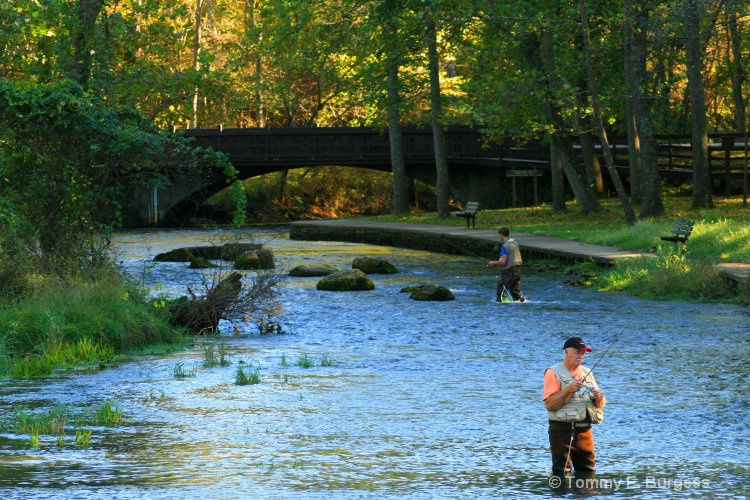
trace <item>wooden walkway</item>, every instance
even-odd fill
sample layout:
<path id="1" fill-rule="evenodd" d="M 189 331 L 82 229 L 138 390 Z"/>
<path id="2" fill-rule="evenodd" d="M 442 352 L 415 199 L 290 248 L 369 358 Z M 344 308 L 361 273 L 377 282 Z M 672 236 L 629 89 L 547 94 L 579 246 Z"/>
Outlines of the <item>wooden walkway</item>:
<path id="1" fill-rule="evenodd" d="M 488 259 L 495 259 L 499 246 L 497 230 L 477 229 L 428 224 L 406 223 L 394 223 L 341 219 L 312 221 L 298 221 L 290 223 L 290 238 L 300 240 L 343 241 L 384 245 L 449 253 L 462 253 Z M 630 251 L 608 246 L 583 243 L 560 238 L 526 233 L 512 232 L 511 237 L 517 240 L 524 254 L 534 257 L 553 257 L 577 261 L 592 261 L 609 266 L 619 259 L 646 257 L 651 257 L 655 254 Z M 750 263 L 723 263 L 719 264 L 725 277 L 739 284 L 750 287 Z"/>

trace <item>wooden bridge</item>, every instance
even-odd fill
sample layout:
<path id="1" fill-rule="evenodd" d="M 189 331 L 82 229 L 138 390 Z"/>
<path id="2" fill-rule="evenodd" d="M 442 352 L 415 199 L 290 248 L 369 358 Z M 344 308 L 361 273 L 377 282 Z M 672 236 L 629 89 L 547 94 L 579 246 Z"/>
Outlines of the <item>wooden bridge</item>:
<path id="1" fill-rule="evenodd" d="M 391 171 L 389 138 L 386 132 L 372 128 L 306 128 L 240 129 L 219 127 L 212 129 L 188 129 L 177 132 L 193 138 L 196 144 L 226 153 L 242 179 L 294 168 L 324 166 L 346 166 Z M 531 205 L 550 197 L 550 177 L 549 154 L 547 147 L 540 144 L 517 145 L 487 143 L 480 129 L 470 127 L 446 127 L 445 140 L 452 197 L 462 201 L 477 200 L 486 208 Z M 141 216 L 152 224 L 159 224 L 171 211 L 183 218 L 210 196 L 226 186 L 222 176 L 215 179 L 181 179 L 172 192 L 144 196 L 141 202 L 151 206 L 146 214 L 142 208 Z M 434 147 L 431 128 L 403 128 L 403 145 L 406 172 L 408 176 L 432 185 L 436 182 Z M 692 178 L 689 138 L 682 136 L 660 137 L 659 158 L 661 176 L 673 182 L 690 183 Z M 710 145 L 711 171 L 718 190 L 729 192 L 733 179 L 736 186 L 741 170 L 737 161 L 744 145 L 727 140 L 727 136 L 717 136 Z M 612 150 L 626 182 L 628 165 L 627 146 L 616 138 L 612 142 Z"/>
<path id="2" fill-rule="evenodd" d="M 343 166 L 367 168 L 391 172 L 391 159 L 388 133 L 369 127 L 353 128 L 332 128 L 215 129 L 188 129 L 180 133 L 195 139 L 197 143 L 226 153 L 242 179 L 285 169 L 321 166 Z M 542 168 L 549 165 L 546 149 L 537 147 L 515 148 L 492 145 L 483 146 L 483 137 L 478 129 L 467 127 L 449 127 L 444 130 L 449 167 L 490 166 L 494 168 L 510 168 L 510 157 L 503 163 L 506 156 L 521 157 L 518 153 L 510 150 L 523 150 Z M 403 133 L 403 146 L 407 175 L 428 182 L 435 177 L 435 159 L 432 132 L 430 128 L 404 128 Z"/>
<path id="3" fill-rule="evenodd" d="M 326 166 L 341 166 L 373 169 L 392 172 L 388 134 L 373 128 L 343 128 L 276 128 L 268 129 L 242 128 L 188 129 L 176 132 L 192 138 L 195 144 L 224 152 L 242 179 L 294 168 Z M 451 195 L 460 201 L 477 200 L 486 208 L 509 206 L 519 203 L 531 204 L 537 201 L 539 178 L 550 174 L 547 148 L 537 145 L 519 146 L 487 144 L 480 130 L 469 127 L 447 127 L 445 137 Z M 168 218 L 183 219 L 196 209 L 204 200 L 226 186 L 223 175 L 213 179 L 198 179 L 178 180 L 179 186 L 171 192 L 161 192 L 141 199 L 150 206 L 148 213 L 141 213 L 153 226 Z M 431 128 L 404 128 L 402 133 L 406 175 L 431 185 L 436 183 L 435 157 Z"/>

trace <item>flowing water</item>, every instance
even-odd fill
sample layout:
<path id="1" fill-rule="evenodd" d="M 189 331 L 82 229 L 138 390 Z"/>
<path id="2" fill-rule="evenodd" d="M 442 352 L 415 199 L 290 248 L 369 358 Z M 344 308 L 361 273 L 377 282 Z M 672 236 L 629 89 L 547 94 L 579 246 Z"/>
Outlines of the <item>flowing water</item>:
<path id="1" fill-rule="evenodd" d="M 302 263 L 349 268 L 354 257 L 367 255 L 387 259 L 399 268 L 400 274 L 371 276 L 377 288 L 368 292 L 317 292 L 317 278 L 284 278 L 285 334 L 259 336 L 248 328 L 235 336 L 226 324 L 223 340 L 230 354 L 231 365 L 203 368 L 204 339 L 186 352 L 131 360 L 95 373 L 73 373 L 45 381 L 5 381 L 0 384 L 2 409 L 51 407 L 60 402 L 87 409 L 111 400 L 122 410 L 123 424 L 94 429 L 88 446 L 78 446 L 70 435 L 60 447 L 55 436 L 40 436 L 40 447 L 31 447 L 28 435 L 0 434 L 0 498 L 497 498 L 626 496 L 630 498 L 740 498 L 748 494 L 748 355 L 750 351 L 750 309 L 743 306 L 647 301 L 616 293 L 601 293 L 564 284 L 566 277 L 544 273 L 524 276 L 525 304 L 498 304 L 493 301 L 497 276 L 480 259 L 349 243 L 289 241 L 287 227 L 246 231 L 247 236 L 272 246 L 280 274 Z M 551 485 L 546 413 L 540 396 L 544 368 L 562 359 L 563 340 L 572 335 L 582 336 L 594 349 L 587 359 L 608 399 L 605 422 L 595 428 L 598 474 L 595 481 Z M 122 232 L 115 239 L 126 271 L 163 292 L 179 296 L 200 279 L 184 264 L 150 262 L 155 254 L 178 247 L 216 243 L 223 238 L 222 231 L 200 230 Z M 405 285 L 435 283 L 451 287 L 457 300 L 449 302 L 416 302 L 400 291 Z M 259 371 L 261 382 L 253 385 L 235 385 L 235 374 L 240 365 Z M 193 376 L 175 378 L 177 366 Z M 300 358 L 313 361 L 311 368 L 297 365 Z"/>

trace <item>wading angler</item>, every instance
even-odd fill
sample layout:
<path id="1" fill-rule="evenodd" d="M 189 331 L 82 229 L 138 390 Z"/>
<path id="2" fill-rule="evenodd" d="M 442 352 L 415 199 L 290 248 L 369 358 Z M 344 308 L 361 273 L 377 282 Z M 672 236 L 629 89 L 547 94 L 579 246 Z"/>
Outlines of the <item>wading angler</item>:
<path id="1" fill-rule="evenodd" d="M 573 337 L 566 340 L 563 347 L 564 360 L 545 370 L 543 400 L 548 413 L 549 425 L 548 430 L 552 460 L 552 474 L 563 475 L 575 468 L 576 473 L 593 474 L 595 467 L 595 459 L 593 433 L 591 425 L 601 423 L 604 417 L 602 409 L 606 403 L 604 394 L 597 384 L 592 371 L 583 365 L 585 354 L 592 351 L 581 338 Z"/>

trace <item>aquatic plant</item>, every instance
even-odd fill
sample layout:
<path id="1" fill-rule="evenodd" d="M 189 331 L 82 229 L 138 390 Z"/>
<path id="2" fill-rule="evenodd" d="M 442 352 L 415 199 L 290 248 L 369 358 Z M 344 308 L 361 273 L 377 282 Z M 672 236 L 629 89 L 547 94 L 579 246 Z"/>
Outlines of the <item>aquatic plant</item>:
<path id="1" fill-rule="evenodd" d="M 93 433 L 93 429 L 85 429 L 80 427 L 76 429 L 76 440 L 75 438 L 76 445 L 84 447 L 88 447 L 90 442 L 91 437 Z"/>
<path id="2" fill-rule="evenodd" d="M 189 370 L 184 367 L 184 362 L 179 361 L 181 362 L 177 362 L 173 368 L 173 376 L 178 379 L 182 379 L 190 377 L 195 376 L 195 370 Z"/>
<path id="3" fill-rule="evenodd" d="M 212 342 L 203 342 L 203 366 L 207 368 L 216 367 L 219 363 L 215 350 L 215 344 Z"/>
<path id="4" fill-rule="evenodd" d="M 220 342 L 218 347 L 219 361 L 219 365 L 223 367 L 230 365 L 229 353 L 226 345 L 223 338 L 222 338 Z"/>
<path id="5" fill-rule="evenodd" d="M 297 366 L 299 366 L 303 368 L 310 368 L 314 366 L 315 366 L 315 361 L 306 354 L 304 354 L 297 359 Z"/>
<path id="6" fill-rule="evenodd" d="M 246 385 L 259 384 L 261 380 L 260 374 L 258 370 L 255 370 L 250 372 L 246 372 L 242 363 L 237 368 L 235 375 L 235 385 Z"/>
<path id="7" fill-rule="evenodd" d="M 58 447 L 64 447 L 66 428 L 73 422 L 76 427 L 76 444 L 87 446 L 90 439 L 93 434 L 93 430 L 83 428 L 87 426 L 111 426 L 122 423 L 122 413 L 118 406 L 110 400 L 105 400 L 95 411 L 85 410 L 77 410 L 66 403 L 58 402 L 52 408 L 33 411 L 26 407 L 16 408 L 10 418 L 3 421 L 0 428 L 8 432 L 22 434 L 28 433 L 30 446 L 37 448 L 41 446 L 40 435 L 49 435 L 58 436 L 55 442 Z"/>
<path id="8" fill-rule="evenodd" d="M 118 424 L 122 422 L 122 413 L 121 409 L 109 400 L 105 400 L 102 404 L 95 412 L 94 417 L 94 424 L 110 427 L 115 424 Z"/>

